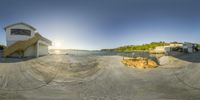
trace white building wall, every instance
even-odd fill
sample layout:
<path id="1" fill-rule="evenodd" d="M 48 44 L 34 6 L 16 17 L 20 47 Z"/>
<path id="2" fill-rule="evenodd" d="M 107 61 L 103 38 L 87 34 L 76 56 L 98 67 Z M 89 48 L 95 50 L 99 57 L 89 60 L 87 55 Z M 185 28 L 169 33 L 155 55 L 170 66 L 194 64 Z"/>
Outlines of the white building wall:
<path id="1" fill-rule="evenodd" d="M 182 47 L 184 45 L 180 43 L 176 43 L 178 44 L 170 44 L 170 47 Z"/>
<path id="2" fill-rule="evenodd" d="M 33 45 L 31 46 L 25 50 L 24 55 L 24 57 L 35 57 L 36 55 L 36 45 Z"/>
<path id="3" fill-rule="evenodd" d="M 39 44 L 38 46 L 40 47 L 36 48 L 37 45 L 33 45 L 26 49 L 24 53 L 24 57 L 36 57 L 37 55 L 37 51 L 38 51 L 38 56 L 41 56 L 48 55 L 48 46 L 40 43 Z M 35 49 L 39 49 L 37 50 Z"/>
<path id="4" fill-rule="evenodd" d="M 48 55 L 48 46 L 47 45 L 39 44 L 39 49 L 38 47 L 39 51 L 38 49 L 39 53 L 39 56 Z"/>
<path id="5" fill-rule="evenodd" d="M 36 48 L 37 50 L 36 45 L 33 45 L 29 47 L 25 50 L 23 54 L 21 54 L 18 52 L 15 53 L 10 56 L 12 57 L 23 57 L 21 56 L 26 57 L 36 57 L 37 55 L 36 54 L 38 50 L 38 56 L 41 56 L 48 55 L 48 46 L 40 43 L 37 51 Z"/>
<path id="6" fill-rule="evenodd" d="M 164 46 L 159 46 L 155 48 L 155 51 L 158 52 L 165 52 L 165 50 Z"/>
<path id="7" fill-rule="evenodd" d="M 6 38 L 7 46 L 9 46 L 16 42 L 17 41 L 22 40 L 26 40 L 33 37 L 35 33 L 35 31 L 29 27 L 25 26 L 27 25 L 20 24 L 18 25 L 17 25 L 10 27 L 5 30 L 6 32 Z M 31 32 L 31 36 L 19 35 L 11 35 L 11 29 L 24 29 L 32 31 Z"/>
<path id="8" fill-rule="evenodd" d="M 155 48 L 154 51 L 157 52 L 161 52 L 165 53 L 166 52 L 170 52 L 171 50 L 172 49 L 168 46 L 159 46 Z"/>
<path id="9" fill-rule="evenodd" d="M 194 52 L 193 48 L 188 48 L 188 53 L 193 53 Z"/>

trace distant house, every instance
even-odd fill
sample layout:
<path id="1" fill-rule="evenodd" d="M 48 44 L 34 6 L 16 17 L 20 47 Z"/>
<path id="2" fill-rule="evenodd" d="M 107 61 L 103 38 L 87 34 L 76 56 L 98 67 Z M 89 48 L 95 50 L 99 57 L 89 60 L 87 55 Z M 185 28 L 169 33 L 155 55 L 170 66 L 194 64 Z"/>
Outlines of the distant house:
<path id="1" fill-rule="evenodd" d="M 169 46 L 158 46 L 151 52 L 154 53 L 166 53 L 171 51 L 171 47 Z"/>
<path id="2" fill-rule="evenodd" d="M 174 48 L 182 48 L 183 44 L 181 43 L 176 42 L 172 42 L 167 45 L 165 46 L 159 46 L 155 47 L 152 51 L 149 52 L 151 53 L 167 53 L 173 51 Z"/>
<path id="3" fill-rule="evenodd" d="M 198 51 L 198 46 L 197 48 L 198 44 L 186 42 L 182 43 L 171 43 L 167 46 L 158 46 L 153 50 L 149 52 L 152 53 L 167 53 L 172 51 L 185 52 L 189 53 L 193 53 Z"/>
<path id="4" fill-rule="evenodd" d="M 169 46 L 172 47 L 182 47 L 183 45 L 183 43 L 170 43 Z"/>
<path id="5" fill-rule="evenodd" d="M 183 46 L 183 50 L 186 52 L 191 53 L 197 52 L 198 50 L 198 44 L 194 43 L 184 42 Z"/>
<path id="6" fill-rule="evenodd" d="M 48 53 L 48 45 L 49 47 L 52 43 L 51 41 L 42 36 L 38 33 L 36 32 L 36 28 L 35 28 L 32 26 L 25 23 L 17 23 L 15 24 L 9 25 L 4 28 L 4 29 L 6 33 L 6 38 L 7 48 L 4 49 L 4 56 L 19 57 L 36 57 L 49 54 Z"/>

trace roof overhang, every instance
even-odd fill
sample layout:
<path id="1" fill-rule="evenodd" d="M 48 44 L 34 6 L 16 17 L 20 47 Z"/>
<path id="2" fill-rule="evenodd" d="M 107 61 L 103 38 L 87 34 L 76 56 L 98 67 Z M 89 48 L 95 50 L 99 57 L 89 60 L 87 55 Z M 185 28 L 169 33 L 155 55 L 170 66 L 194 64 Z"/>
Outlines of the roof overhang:
<path id="1" fill-rule="evenodd" d="M 5 30 L 10 27 L 17 25 L 24 25 L 34 30 L 35 32 L 36 30 L 37 29 L 32 26 L 28 24 L 23 22 L 19 22 L 19 23 L 12 24 L 5 27 L 4 30 Z"/>
<path id="2" fill-rule="evenodd" d="M 51 41 L 48 39 L 44 37 L 38 33 L 34 34 L 37 35 L 39 35 L 40 38 L 38 39 L 44 42 L 50 46 L 52 45 L 52 41 Z"/>

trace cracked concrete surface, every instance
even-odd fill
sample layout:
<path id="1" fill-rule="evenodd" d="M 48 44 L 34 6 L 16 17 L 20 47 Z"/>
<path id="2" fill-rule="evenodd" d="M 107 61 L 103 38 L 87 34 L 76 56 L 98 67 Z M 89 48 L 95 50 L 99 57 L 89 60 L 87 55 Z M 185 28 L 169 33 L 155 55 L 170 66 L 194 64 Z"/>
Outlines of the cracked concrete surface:
<path id="1" fill-rule="evenodd" d="M 199 100 L 200 98 L 200 79 L 199 75 L 200 69 L 200 62 L 190 62 L 179 59 L 172 63 L 168 65 L 163 65 L 157 68 L 153 69 L 137 69 L 129 68 L 125 66 L 121 63 L 122 57 L 118 56 L 85 56 L 63 55 L 52 55 L 24 61 L 10 62 L 0 62 L 0 100 Z"/>

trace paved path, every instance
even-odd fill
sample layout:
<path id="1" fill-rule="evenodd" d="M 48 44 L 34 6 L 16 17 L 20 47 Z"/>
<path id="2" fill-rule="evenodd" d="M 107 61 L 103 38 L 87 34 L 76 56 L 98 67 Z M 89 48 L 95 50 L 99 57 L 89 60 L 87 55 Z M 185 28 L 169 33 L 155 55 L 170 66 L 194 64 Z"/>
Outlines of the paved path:
<path id="1" fill-rule="evenodd" d="M 199 100 L 200 98 L 200 79 L 199 75 L 200 69 L 200 63 L 196 62 L 195 63 L 184 61 L 178 60 L 174 63 L 167 65 L 161 66 L 155 69 L 147 69 L 143 70 L 139 69 L 133 69 L 126 67 L 120 63 L 122 58 L 118 56 L 96 57 L 86 58 L 88 57 L 76 57 L 72 58 L 66 55 L 67 56 L 54 56 L 44 59 L 45 57 L 34 60 L 30 60 L 25 62 L 9 63 L 0 63 L 0 100 Z M 72 69 L 69 71 L 69 64 L 71 66 L 77 67 L 77 65 L 72 65 L 65 62 L 75 63 L 82 66 L 85 64 L 85 67 L 89 66 L 91 67 L 87 68 L 93 71 L 89 72 L 84 68 L 80 71 Z M 65 75 L 63 71 L 65 67 L 71 75 Z M 98 62 L 97 66 L 94 62 L 93 58 Z M 91 66 L 95 67 L 99 70 L 94 70 Z M 72 74 L 78 72 L 78 75 Z M 83 62 L 78 62 L 81 60 Z"/>

